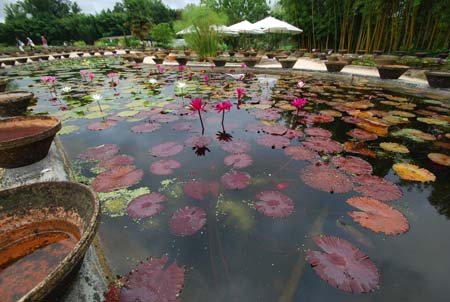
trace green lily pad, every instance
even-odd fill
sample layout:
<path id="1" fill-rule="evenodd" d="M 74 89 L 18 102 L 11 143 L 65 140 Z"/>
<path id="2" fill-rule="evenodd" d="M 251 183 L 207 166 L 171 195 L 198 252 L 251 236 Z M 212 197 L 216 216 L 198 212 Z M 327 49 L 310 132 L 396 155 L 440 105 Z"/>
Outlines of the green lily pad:
<path id="1" fill-rule="evenodd" d="M 59 135 L 63 135 L 72 133 L 77 131 L 81 128 L 75 125 L 69 125 L 67 126 L 63 126 L 59 132 L 58 133 Z"/>

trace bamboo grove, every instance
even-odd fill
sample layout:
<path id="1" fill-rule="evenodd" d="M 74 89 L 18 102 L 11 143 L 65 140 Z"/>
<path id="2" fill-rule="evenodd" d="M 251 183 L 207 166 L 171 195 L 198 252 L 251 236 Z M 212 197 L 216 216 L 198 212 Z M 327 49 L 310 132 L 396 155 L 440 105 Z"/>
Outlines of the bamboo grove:
<path id="1" fill-rule="evenodd" d="M 281 17 L 304 30 L 303 34 L 297 37 L 300 48 L 317 49 L 346 49 L 350 51 L 363 50 L 370 53 L 374 50 L 380 50 L 384 52 L 426 50 L 448 50 L 450 46 L 450 5 L 448 0 L 279 0 L 277 14 Z"/>

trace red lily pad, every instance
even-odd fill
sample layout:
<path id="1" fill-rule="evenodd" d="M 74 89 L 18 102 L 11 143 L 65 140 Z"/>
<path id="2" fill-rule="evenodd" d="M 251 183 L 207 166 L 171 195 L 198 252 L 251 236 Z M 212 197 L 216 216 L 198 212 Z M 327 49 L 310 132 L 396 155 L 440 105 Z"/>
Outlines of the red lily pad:
<path id="1" fill-rule="evenodd" d="M 305 124 L 324 123 L 329 123 L 334 121 L 334 117 L 327 115 L 319 114 L 315 114 L 311 113 L 313 114 L 308 114 L 300 121 Z"/>
<path id="2" fill-rule="evenodd" d="M 387 235 L 396 235 L 404 233 L 409 230 L 409 225 L 407 219 L 401 212 L 378 200 L 366 197 L 351 197 L 346 202 L 354 207 L 355 207 L 362 211 L 354 211 L 348 213 L 354 220 L 362 226 L 371 230 L 377 233 L 381 232 Z"/>
<path id="3" fill-rule="evenodd" d="M 80 153 L 78 157 L 83 160 L 104 160 L 112 157 L 118 153 L 119 152 L 119 148 L 117 145 L 113 144 L 104 144 L 98 146 L 89 148 L 84 151 Z"/>
<path id="4" fill-rule="evenodd" d="M 317 251 L 310 251 L 306 252 L 306 259 L 318 275 L 332 286 L 347 292 L 360 293 L 364 293 L 372 291 L 378 286 L 380 277 L 377 269 L 375 265 L 366 254 L 365 254 L 358 248 L 346 240 L 333 236 L 315 236 L 312 240 L 325 252 Z"/>
<path id="5" fill-rule="evenodd" d="M 274 135 L 285 135 L 288 129 L 284 126 L 280 125 L 264 125 L 262 130 L 266 133 Z"/>
<path id="6" fill-rule="evenodd" d="M 261 201 L 253 203 L 257 211 L 266 216 L 274 218 L 284 218 L 292 214 L 294 210 L 294 204 L 291 198 L 277 191 L 264 191 L 255 196 Z"/>
<path id="7" fill-rule="evenodd" d="M 284 151 L 285 155 L 291 156 L 293 159 L 298 160 L 304 160 L 313 162 L 318 159 L 319 159 L 319 155 L 318 153 L 303 146 L 288 146 Z"/>
<path id="8" fill-rule="evenodd" d="M 181 123 L 174 124 L 172 127 L 173 130 L 178 131 L 190 131 L 194 126 L 194 124 L 189 122 L 179 122 Z"/>
<path id="9" fill-rule="evenodd" d="M 134 161 L 134 157 L 127 155 L 116 155 L 116 156 L 106 159 L 100 162 L 97 166 L 99 169 L 104 170 L 110 170 L 114 168 L 122 166 L 133 165 Z"/>
<path id="10" fill-rule="evenodd" d="M 264 125 L 261 123 L 250 123 L 252 124 L 248 124 L 245 128 L 245 131 L 257 133 L 260 133 L 263 129 Z"/>
<path id="11" fill-rule="evenodd" d="M 232 141 L 226 142 L 222 142 L 220 143 L 220 147 L 226 152 L 234 154 L 245 153 L 249 152 L 251 149 L 251 145 L 243 140 L 237 139 Z"/>
<path id="12" fill-rule="evenodd" d="M 345 193 L 351 191 L 353 186 L 351 180 L 344 174 L 333 168 L 323 165 L 309 165 L 301 170 L 300 175 L 301 180 L 307 185 L 319 190 L 332 193 Z"/>
<path id="13" fill-rule="evenodd" d="M 231 166 L 236 169 L 240 169 L 245 168 L 249 166 L 253 163 L 253 160 L 251 156 L 245 153 L 240 153 L 238 154 L 232 154 L 226 157 L 225 156 L 224 163 L 226 166 Z"/>
<path id="14" fill-rule="evenodd" d="M 205 200 L 206 197 L 210 192 L 214 198 L 217 198 L 219 193 L 219 183 L 217 182 L 192 181 L 189 181 L 183 185 L 183 190 L 184 194 L 195 199 L 200 200 Z"/>
<path id="15" fill-rule="evenodd" d="M 153 121 L 163 123 L 167 123 L 176 121 L 180 118 L 179 117 L 175 115 L 159 113 L 159 114 L 152 115 L 151 118 Z"/>
<path id="16" fill-rule="evenodd" d="M 141 124 L 135 126 L 131 128 L 131 131 L 135 133 L 148 133 L 153 132 L 160 129 L 161 125 L 157 123 L 152 123 L 149 122 Z"/>
<path id="17" fill-rule="evenodd" d="M 364 160 L 358 157 L 350 156 L 334 156 L 331 160 L 332 164 L 337 168 L 345 172 L 352 174 L 363 175 L 367 175 L 372 174 L 373 170 L 371 164 Z"/>
<path id="18" fill-rule="evenodd" d="M 354 124 L 358 124 L 362 122 L 363 120 L 357 117 L 353 116 L 345 116 L 340 119 L 347 123 Z"/>
<path id="19" fill-rule="evenodd" d="M 197 136 L 193 136 L 185 140 L 185 145 L 189 147 L 201 148 L 206 147 L 211 144 L 213 140 L 211 137 L 207 136 L 199 135 L 195 135 Z"/>
<path id="20" fill-rule="evenodd" d="M 288 146 L 290 144 L 290 140 L 288 138 L 281 136 L 268 135 L 259 136 L 256 140 L 257 143 L 261 145 L 270 147 L 275 148 L 280 148 Z"/>
<path id="21" fill-rule="evenodd" d="M 353 180 L 361 186 L 355 186 L 354 190 L 359 193 L 367 197 L 370 197 L 382 201 L 387 202 L 399 200 L 403 195 L 401 189 L 395 184 L 383 178 L 377 176 L 365 175 L 354 177 Z"/>
<path id="22" fill-rule="evenodd" d="M 367 148 L 361 143 L 356 143 L 349 141 L 348 141 L 344 143 L 344 150 L 349 153 L 358 154 L 374 158 L 376 157 L 376 153 L 373 151 Z"/>
<path id="23" fill-rule="evenodd" d="M 304 131 L 307 135 L 312 136 L 328 138 L 331 138 L 332 134 L 330 131 L 322 128 L 316 127 L 310 127 L 312 128 L 308 128 L 304 129 Z"/>
<path id="24" fill-rule="evenodd" d="M 169 222 L 169 226 L 172 233 L 178 236 L 189 236 L 194 234 L 198 231 L 205 225 L 206 221 L 206 212 L 201 208 L 194 206 L 186 206 L 186 207 L 179 209 L 174 213 Z"/>
<path id="25" fill-rule="evenodd" d="M 358 140 L 363 141 L 372 141 L 378 139 L 378 137 L 376 134 L 357 128 L 356 128 L 347 132 L 347 136 L 348 135 Z"/>
<path id="26" fill-rule="evenodd" d="M 338 153 L 343 151 L 343 148 L 341 144 L 334 140 L 320 137 L 307 137 L 303 144 L 305 146 L 312 150 L 319 152 L 330 153 Z"/>
<path id="27" fill-rule="evenodd" d="M 110 284 L 108 292 L 105 295 L 105 302 L 134 302 L 138 301 L 147 302 L 179 302 L 178 297 L 184 285 L 184 269 L 175 263 L 167 265 L 168 260 L 166 256 L 159 258 L 151 258 L 141 263 L 129 274 Z"/>
<path id="28" fill-rule="evenodd" d="M 258 119 L 275 121 L 276 120 L 277 120 L 282 117 L 281 116 L 278 110 L 274 109 L 268 109 L 266 110 L 261 109 L 255 110 L 249 112 Z"/>
<path id="29" fill-rule="evenodd" d="M 87 125 L 87 129 L 93 131 L 101 131 L 106 130 L 113 127 L 117 125 L 118 122 L 115 120 L 111 119 L 108 119 L 98 122 L 91 123 Z"/>
<path id="30" fill-rule="evenodd" d="M 250 185 L 251 183 L 251 177 L 248 173 L 244 172 L 240 172 L 233 170 L 232 170 L 222 175 L 221 180 L 222 184 L 228 189 L 242 189 Z"/>
<path id="31" fill-rule="evenodd" d="M 93 180 L 92 185 L 94 192 L 110 192 L 122 188 L 126 188 L 139 183 L 142 178 L 144 173 L 142 169 L 137 169 L 133 166 L 129 165 L 130 166 L 125 166 L 117 167 L 109 171 L 100 174 Z"/>
<path id="32" fill-rule="evenodd" d="M 154 156 L 165 157 L 167 157 L 175 155 L 182 151 L 184 149 L 183 145 L 180 144 L 176 142 L 166 142 L 153 147 L 149 150 L 150 154 Z"/>
<path id="33" fill-rule="evenodd" d="M 164 204 L 166 197 L 159 193 L 155 192 L 140 196 L 134 199 L 129 203 L 127 207 L 127 211 L 128 215 L 132 218 L 137 219 L 147 218 L 162 212 L 164 208 Z"/>
<path id="34" fill-rule="evenodd" d="M 181 167 L 181 163 L 176 160 L 171 159 L 167 160 L 160 160 L 153 162 L 150 166 L 150 170 L 152 174 L 159 175 L 171 175 L 174 171 L 174 170 L 179 168 Z"/>
<path id="35" fill-rule="evenodd" d="M 303 137 L 303 132 L 301 130 L 295 129 L 288 129 L 284 136 L 290 139 L 299 138 Z"/>

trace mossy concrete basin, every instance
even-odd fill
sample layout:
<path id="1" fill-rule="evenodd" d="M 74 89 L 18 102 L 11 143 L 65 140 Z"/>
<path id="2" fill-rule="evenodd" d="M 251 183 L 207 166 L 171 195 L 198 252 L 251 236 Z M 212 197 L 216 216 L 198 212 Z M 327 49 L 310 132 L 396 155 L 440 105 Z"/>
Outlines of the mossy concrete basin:
<path id="1" fill-rule="evenodd" d="M 9 301 L 14 294 L 14 301 L 46 301 L 46 297 L 65 280 L 69 274 L 77 269 L 94 237 L 99 223 L 100 208 L 99 203 L 94 193 L 87 187 L 81 184 L 66 182 L 43 182 L 0 191 L 0 223 L 2 227 L 0 231 L 0 253 L 4 254 L 0 262 L 7 265 L 5 269 L 24 268 L 10 278 L 9 282 L 14 282 L 12 286 L 3 289 L 2 301 Z M 47 261 L 35 256 L 35 251 L 41 254 L 53 244 L 60 244 L 55 257 Z M 57 236 L 63 238 L 72 238 L 70 246 L 65 239 L 65 246 L 64 253 L 62 253 L 61 242 L 55 243 Z M 21 260 L 28 260 L 27 266 L 21 266 Z M 40 268 L 35 270 L 31 268 Z M 49 253 L 48 257 L 53 254 Z"/>
<path id="2" fill-rule="evenodd" d="M 25 166 L 36 162 L 46 157 L 54 137 L 61 128 L 61 121 L 55 117 L 47 116 L 30 116 L 26 117 L 14 117 L 0 120 L 0 168 L 15 168 Z"/>
<path id="3" fill-rule="evenodd" d="M 31 99 L 33 98 L 33 94 L 29 92 L 25 91 L 16 91 L 12 92 L 6 92 L 0 93 L 0 117 L 18 116 L 22 115 L 26 112 L 27 108 L 30 104 Z M 1 87 L 1 81 L 0 84 Z"/>

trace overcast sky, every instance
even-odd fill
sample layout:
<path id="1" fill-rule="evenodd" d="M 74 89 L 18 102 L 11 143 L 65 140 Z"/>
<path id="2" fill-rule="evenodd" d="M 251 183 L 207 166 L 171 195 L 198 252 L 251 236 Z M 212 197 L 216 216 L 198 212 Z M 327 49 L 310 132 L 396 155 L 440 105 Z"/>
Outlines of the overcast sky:
<path id="1" fill-rule="evenodd" d="M 113 8 L 114 4 L 119 1 L 113 0 L 76 0 L 76 1 L 84 12 L 93 14 L 102 10 L 102 9 Z M 199 3 L 201 0 L 162 0 L 162 2 L 172 8 L 183 8 L 186 4 L 193 3 Z M 0 0 L 0 22 L 4 22 L 4 4 L 9 3 L 16 2 L 16 0 Z"/>

